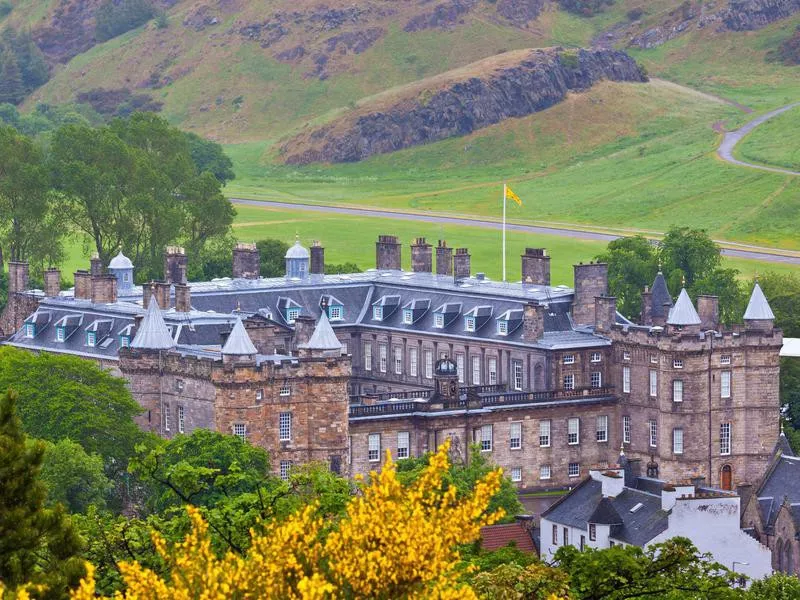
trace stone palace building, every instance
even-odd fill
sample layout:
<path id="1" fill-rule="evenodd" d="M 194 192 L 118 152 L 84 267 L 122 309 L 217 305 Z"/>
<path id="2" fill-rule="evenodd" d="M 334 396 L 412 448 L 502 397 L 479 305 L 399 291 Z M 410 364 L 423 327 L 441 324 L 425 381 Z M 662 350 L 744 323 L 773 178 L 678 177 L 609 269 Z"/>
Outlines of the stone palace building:
<path id="1" fill-rule="evenodd" d="M 469 250 L 415 240 L 411 246 L 412 271 L 401 271 L 401 245 L 395 236 L 380 236 L 376 244 L 376 268 L 360 274 L 324 275 L 324 249 L 316 241 L 308 251 L 297 242 L 287 253 L 285 278 L 259 278 L 259 253 L 253 244 L 238 244 L 233 254 L 233 277 L 203 282 L 186 282 L 187 256 L 181 248 L 166 249 L 163 280 L 135 287 L 132 263 L 120 253 L 106 268 L 94 258 L 88 271 L 76 271 L 73 291 L 59 291 L 60 272 L 46 271 L 44 290 L 29 290 L 27 264 L 10 263 L 10 302 L 0 322 L 10 345 L 37 351 L 67 353 L 92 359 L 124 376 L 144 410 L 139 424 L 166 437 L 203 427 L 233 433 L 270 450 L 275 470 L 285 476 L 293 464 L 319 459 L 339 473 L 363 473 L 380 467 L 387 449 L 398 459 L 420 456 L 450 437 L 454 454 L 465 459 L 474 442 L 522 488 L 555 488 L 574 485 L 592 468 L 615 464 L 620 449 L 646 466 L 648 476 L 674 481 L 703 476 L 708 484 L 728 490 L 741 483 L 759 481 L 778 437 L 778 383 L 781 336 L 763 291 L 756 285 L 741 324 L 727 329 L 719 324 L 717 297 L 700 296 L 696 308 L 684 289 L 674 302 L 661 273 L 643 294 L 644 308 L 638 324 L 621 317 L 609 292 L 606 264 L 580 264 L 574 266 L 574 287 L 550 285 L 550 258 L 543 249 L 527 249 L 522 258 L 522 282 L 502 284 L 472 271 Z"/>

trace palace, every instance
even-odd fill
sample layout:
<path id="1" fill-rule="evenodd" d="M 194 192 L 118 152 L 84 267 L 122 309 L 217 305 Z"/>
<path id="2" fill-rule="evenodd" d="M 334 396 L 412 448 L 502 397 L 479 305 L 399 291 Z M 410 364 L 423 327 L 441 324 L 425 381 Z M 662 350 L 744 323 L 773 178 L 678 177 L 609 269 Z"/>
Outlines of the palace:
<path id="1" fill-rule="evenodd" d="M 684 289 L 674 302 L 661 273 L 643 294 L 644 309 L 638 324 L 621 317 L 609 292 L 606 264 L 575 264 L 573 288 L 550 284 L 550 258 L 543 249 L 527 249 L 522 258 L 522 281 L 502 284 L 472 271 L 469 250 L 415 240 L 411 246 L 411 271 L 401 270 L 401 245 L 395 236 L 380 236 L 376 244 L 376 268 L 360 274 L 324 275 L 324 248 L 315 241 L 309 251 L 298 242 L 287 252 L 285 278 L 259 278 L 259 254 L 254 244 L 237 244 L 233 256 L 233 277 L 203 282 L 186 282 L 187 256 L 181 248 L 166 248 L 163 281 L 134 286 L 133 264 L 120 253 L 106 268 L 94 258 L 89 271 L 76 271 L 74 290 L 59 292 L 60 272 L 45 272 L 45 290 L 28 290 L 28 265 L 11 262 L 9 303 L 0 324 L 10 335 L 5 343 L 35 351 L 62 352 L 90 358 L 124 376 L 144 410 L 139 424 L 166 437 L 201 427 L 234 433 L 270 450 L 275 470 L 285 476 L 293 464 L 320 459 L 338 473 L 364 473 L 381 466 L 388 448 L 397 459 L 422 455 L 450 437 L 454 454 L 466 459 L 469 446 L 475 442 L 523 488 L 555 488 L 576 485 L 591 469 L 615 464 L 620 451 L 646 465 L 648 476 L 676 482 L 702 477 L 708 485 L 726 489 L 760 480 L 778 438 L 780 333 L 762 290 L 756 284 L 741 325 L 725 328 L 719 322 L 717 297 L 700 296 L 695 306 Z"/>

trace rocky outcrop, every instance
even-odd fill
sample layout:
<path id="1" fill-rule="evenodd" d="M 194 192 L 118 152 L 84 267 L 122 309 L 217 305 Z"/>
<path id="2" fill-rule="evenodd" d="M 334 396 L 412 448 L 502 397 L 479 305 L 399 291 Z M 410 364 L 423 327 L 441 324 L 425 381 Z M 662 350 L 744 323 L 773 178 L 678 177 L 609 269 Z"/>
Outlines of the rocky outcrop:
<path id="1" fill-rule="evenodd" d="M 463 15 L 467 13 L 478 4 L 477 0 L 448 0 L 437 4 L 428 12 L 416 16 L 409 20 L 404 29 L 407 32 L 414 32 L 426 29 L 441 28 L 447 28 L 457 23 Z"/>
<path id="2" fill-rule="evenodd" d="M 345 116 L 329 125 L 303 134 L 284 144 L 280 150 L 286 163 L 305 164 L 315 162 L 353 162 L 375 155 L 466 134 L 509 118 L 525 116 L 545 109 L 563 100 L 568 92 L 588 89 L 599 80 L 644 82 L 647 78 L 634 60 L 624 52 L 613 50 L 591 50 L 565 51 L 561 49 L 529 50 L 514 64 L 495 69 L 482 76 L 446 79 L 447 83 L 439 89 L 425 89 L 414 98 L 401 99 L 386 110 Z"/>
<path id="3" fill-rule="evenodd" d="M 766 26 L 773 22 L 790 16 L 800 11 L 800 0 L 731 0 L 729 8 L 723 13 L 722 20 L 726 28 L 735 31 L 755 30 Z"/>
<path id="4" fill-rule="evenodd" d="M 545 0 L 498 0 L 497 5 L 497 13 L 504 17 L 513 23 L 519 25 L 524 25 L 531 21 L 536 19 L 544 8 Z"/>

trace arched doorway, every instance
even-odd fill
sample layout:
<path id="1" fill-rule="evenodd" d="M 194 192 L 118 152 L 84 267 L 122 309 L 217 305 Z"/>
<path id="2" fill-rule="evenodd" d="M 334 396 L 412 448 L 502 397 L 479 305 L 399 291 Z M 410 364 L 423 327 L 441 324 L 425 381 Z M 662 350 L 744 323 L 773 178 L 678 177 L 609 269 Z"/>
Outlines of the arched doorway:
<path id="1" fill-rule="evenodd" d="M 723 465 L 721 472 L 721 489 L 726 490 L 732 490 L 732 467 L 729 465 Z"/>

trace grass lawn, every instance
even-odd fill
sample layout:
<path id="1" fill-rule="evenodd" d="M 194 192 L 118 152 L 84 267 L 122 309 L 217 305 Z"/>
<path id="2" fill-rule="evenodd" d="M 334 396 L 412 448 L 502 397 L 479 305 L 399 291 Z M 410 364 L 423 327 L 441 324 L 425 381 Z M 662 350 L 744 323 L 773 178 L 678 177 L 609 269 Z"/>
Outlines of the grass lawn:
<path id="1" fill-rule="evenodd" d="M 739 159 L 754 163 L 787 168 L 800 171 L 800 105 L 760 125 L 744 138 L 735 148 L 735 154 Z"/>

